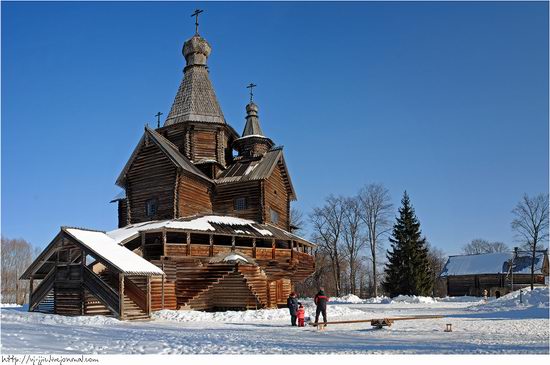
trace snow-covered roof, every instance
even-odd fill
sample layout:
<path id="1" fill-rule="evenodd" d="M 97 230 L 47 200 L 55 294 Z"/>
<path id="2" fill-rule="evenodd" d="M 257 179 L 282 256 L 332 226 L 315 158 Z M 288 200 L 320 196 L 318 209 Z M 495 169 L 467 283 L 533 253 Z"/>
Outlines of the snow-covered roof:
<path id="1" fill-rule="evenodd" d="M 492 274 L 509 273 L 509 262 L 514 256 L 514 252 L 504 252 L 502 253 L 493 253 L 469 255 L 464 255 L 450 256 L 441 274 L 442 277 L 448 276 L 465 275 Z M 531 252 L 520 251 L 514 261 L 514 274 L 529 274 L 531 263 Z M 535 258 L 535 273 L 538 274 L 542 273 L 545 251 L 537 251 Z"/>
<path id="2" fill-rule="evenodd" d="M 74 228 L 65 228 L 64 230 L 71 236 L 88 249 L 110 263 L 122 272 L 126 274 L 143 274 L 147 275 L 151 274 L 164 275 L 163 271 L 159 268 L 128 249 L 119 245 L 117 241 L 110 237 L 105 232 L 87 230 Z"/>
<path id="3" fill-rule="evenodd" d="M 232 234 L 237 234 L 255 236 L 261 236 L 269 239 L 274 238 L 290 240 L 299 240 L 308 243 L 310 243 L 303 238 L 281 229 L 267 224 L 260 224 L 252 220 L 229 216 L 215 215 L 206 215 L 196 217 L 188 218 L 154 221 L 133 224 L 111 231 L 105 233 L 118 243 L 123 244 L 137 237 L 141 231 L 148 231 L 162 229 L 172 229 L 203 232 L 210 232 L 215 233 L 220 231 L 221 227 L 230 227 Z"/>

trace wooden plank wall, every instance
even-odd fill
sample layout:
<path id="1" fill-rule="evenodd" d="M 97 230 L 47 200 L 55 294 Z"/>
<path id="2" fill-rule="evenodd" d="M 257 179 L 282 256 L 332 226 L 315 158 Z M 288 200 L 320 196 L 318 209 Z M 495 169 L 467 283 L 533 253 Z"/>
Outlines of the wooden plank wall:
<path id="1" fill-rule="evenodd" d="M 134 161 L 127 174 L 127 194 L 129 206 L 130 223 L 135 223 L 147 221 L 154 219 L 169 219 L 174 218 L 174 188 L 176 179 L 177 169 L 172 163 L 153 142 L 144 145 Z M 153 217 L 146 216 L 146 201 L 154 198 L 158 199 L 158 209 L 157 214 Z"/>
<path id="2" fill-rule="evenodd" d="M 207 181 L 204 181 L 185 173 L 179 176 L 178 190 L 177 207 L 178 207 L 177 214 L 178 217 L 184 217 L 196 214 L 205 213 L 212 213 L 211 186 Z"/>
<path id="3" fill-rule="evenodd" d="M 125 226 L 129 224 L 128 219 L 128 210 L 127 212 L 128 207 L 126 199 L 124 199 L 118 201 L 118 227 L 120 228 Z"/>
<path id="4" fill-rule="evenodd" d="M 218 161 L 217 142 L 216 131 L 206 130 L 194 129 L 192 135 L 192 151 L 194 161 L 198 161 L 202 159 L 210 159 Z"/>
<path id="5" fill-rule="evenodd" d="M 234 215 L 246 219 L 250 219 L 262 223 L 261 200 L 261 190 L 259 181 L 249 181 L 247 182 L 222 184 L 215 187 L 215 191 L 213 205 L 213 209 L 216 213 L 221 214 Z M 243 210 L 234 210 L 234 199 L 243 197 L 247 199 L 247 209 Z"/>
<path id="6" fill-rule="evenodd" d="M 285 230 L 289 230 L 289 214 L 288 210 L 289 206 L 289 200 L 287 188 L 281 172 L 283 166 L 280 162 L 273 171 L 272 175 L 264 182 L 264 190 L 263 194 L 264 198 L 264 204 L 263 217 L 265 222 L 269 222 Z M 272 222 L 270 209 L 272 209 L 278 213 L 279 217 L 278 223 Z"/>

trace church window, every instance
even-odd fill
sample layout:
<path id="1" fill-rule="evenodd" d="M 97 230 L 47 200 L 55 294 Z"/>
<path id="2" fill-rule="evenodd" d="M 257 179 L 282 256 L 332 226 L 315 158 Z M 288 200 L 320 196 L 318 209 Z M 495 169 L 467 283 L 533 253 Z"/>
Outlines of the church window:
<path id="1" fill-rule="evenodd" d="M 275 224 L 278 224 L 279 220 L 279 213 L 274 210 L 270 208 L 271 222 Z"/>
<path id="2" fill-rule="evenodd" d="M 247 201 L 245 197 L 242 197 L 234 199 L 234 209 L 237 210 L 243 210 L 247 209 Z"/>
<path id="3" fill-rule="evenodd" d="M 148 217 L 152 217 L 156 215 L 158 208 L 158 200 L 156 199 L 151 199 L 146 201 L 146 214 Z"/>

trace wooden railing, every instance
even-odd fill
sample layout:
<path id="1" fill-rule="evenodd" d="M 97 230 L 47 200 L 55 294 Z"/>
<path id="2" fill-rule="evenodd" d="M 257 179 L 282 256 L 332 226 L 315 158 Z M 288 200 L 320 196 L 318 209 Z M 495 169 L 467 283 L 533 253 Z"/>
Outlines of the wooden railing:
<path id="1" fill-rule="evenodd" d="M 147 297 L 147 293 L 140 288 L 132 281 L 128 277 L 124 277 L 124 292 L 139 308 L 148 313 Z"/>
<path id="2" fill-rule="evenodd" d="M 96 274 L 86 266 L 83 266 L 83 282 L 84 286 L 106 305 L 113 313 L 120 315 L 120 299 L 118 293 L 116 292 Z"/>
<path id="3" fill-rule="evenodd" d="M 52 288 L 55 281 L 56 273 L 56 267 L 54 267 L 46 276 L 41 282 L 38 286 L 31 294 L 29 300 L 30 305 L 28 310 L 33 311 L 40 302 L 45 298 L 48 293 Z"/>

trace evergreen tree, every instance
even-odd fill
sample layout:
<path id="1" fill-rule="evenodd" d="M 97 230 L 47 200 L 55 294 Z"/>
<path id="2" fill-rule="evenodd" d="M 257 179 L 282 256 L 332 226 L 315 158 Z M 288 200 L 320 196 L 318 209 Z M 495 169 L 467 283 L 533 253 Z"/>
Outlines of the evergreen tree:
<path id="1" fill-rule="evenodd" d="M 392 235 L 389 239 L 391 243 L 391 253 L 388 249 L 387 256 L 388 262 L 385 270 L 386 276 L 383 286 L 386 292 L 392 297 L 402 294 L 405 295 L 419 295 L 426 296 L 432 294 L 433 281 L 428 254 L 428 249 L 425 238 L 421 238 L 420 224 L 411 205 L 407 192 L 405 191 L 402 201 L 402 205 L 399 211 L 399 215 L 393 228 Z"/>

